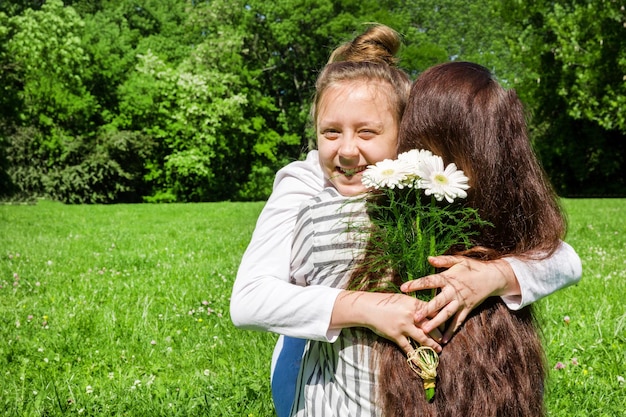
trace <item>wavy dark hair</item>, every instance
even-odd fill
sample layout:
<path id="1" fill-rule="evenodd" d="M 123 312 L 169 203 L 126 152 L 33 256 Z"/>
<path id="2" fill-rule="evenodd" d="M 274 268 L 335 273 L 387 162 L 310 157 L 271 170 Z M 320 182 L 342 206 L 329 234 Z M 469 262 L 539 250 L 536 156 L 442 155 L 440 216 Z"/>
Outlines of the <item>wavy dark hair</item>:
<path id="1" fill-rule="evenodd" d="M 555 251 L 565 234 L 566 222 L 557 198 L 534 154 L 527 133 L 525 113 L 522 104 L 514 91 L 503 89 L 485 67 L 465 62 L 453 62 L 432 67 L 420 75 L 413 85 L 400 128 L 398 151 L 403 152 L 413 149 L 427 149 L 443 157 L 445 163 L 455 162 L 471 180 L 467 203 L 479 211 L 481 218 L 494 226 L 479 230 L 472 243 L 481 249 L 462 253 L 485 261 L 512 255 L 533 259 L 543 259 Z M 372 365 L 378 368 L 376 398 L 386 417 L 422 416 L 453 417 L 533 417 L 545 415 L 543 396 L 546 367 L 540 335 L 530 306 L 517 311 L 510 311 L 500 298 L 490 297 L 473 311 L 459 330 L 444 347 L 440 357 L 435 398 L 431 404 L 425 400 L 421 381 L 407 365 L 405 354 L 392 342 L 379 337 L 374 344 Z M 352 288 L 375 290 L 376 277 L 367 277 L 366 264 L 377 255 L 373 252 L 378 245 L 368 245 L 360 268 L 356 268 L 351 277 Z"/>

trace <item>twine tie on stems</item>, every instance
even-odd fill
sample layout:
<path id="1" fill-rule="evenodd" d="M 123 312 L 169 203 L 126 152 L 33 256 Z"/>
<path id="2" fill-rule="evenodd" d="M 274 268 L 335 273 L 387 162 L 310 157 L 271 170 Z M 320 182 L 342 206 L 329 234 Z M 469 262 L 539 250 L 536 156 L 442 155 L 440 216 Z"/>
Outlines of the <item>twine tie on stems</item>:
<path id="1" fill-rule="evenodd" d="M 430 403 L 434 397 L 435 391 L 435 384 L 437 373 L 437 367 L 439 363 L 439 358 L 436 352 L 432 348 L 425 346 L 420 346 L 413 350 L 407 354 L 407 362 L 411 368 L 423 381 L 426 398 Z"/>

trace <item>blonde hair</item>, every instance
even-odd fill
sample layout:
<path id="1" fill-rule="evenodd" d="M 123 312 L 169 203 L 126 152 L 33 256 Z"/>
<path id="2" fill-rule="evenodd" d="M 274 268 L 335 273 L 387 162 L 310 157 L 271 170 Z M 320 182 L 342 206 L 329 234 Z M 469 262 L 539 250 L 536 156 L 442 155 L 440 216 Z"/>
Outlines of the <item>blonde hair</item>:
<path id="1" fill-rule="evenodd" d="M 396 66 L 397 62 L 396 54 L 399 52 L 401 45 L 401 39 L 398 33 L 390 27 L 383 25 L 372 25 L 364 33 L 356 37 L 351 41 L 345 43 L 336 48 L 331 54 L 328 63 L 349 61 L 352 62 L 371 62 Z"/>
<path id="2" fill-rule="evenodd" d="M 392 87 L 387 93 L 399 124 L 407 102 L 411 81 L 407 73 L 397 67 L 397 54 L 401 46 L 401 37 L 396 31 L 385 25 L 372 25 L 364 33 L 341 45 L 333 51 L 326 66 L 321 71 L 316 82 L 316 90 L 311 109 L 311 117 L 314 124 L 317 120 L 319 104 L 323 95 L 328 88 L 339 83 L 352 82 L 370 82 L 385 83 Z"/>

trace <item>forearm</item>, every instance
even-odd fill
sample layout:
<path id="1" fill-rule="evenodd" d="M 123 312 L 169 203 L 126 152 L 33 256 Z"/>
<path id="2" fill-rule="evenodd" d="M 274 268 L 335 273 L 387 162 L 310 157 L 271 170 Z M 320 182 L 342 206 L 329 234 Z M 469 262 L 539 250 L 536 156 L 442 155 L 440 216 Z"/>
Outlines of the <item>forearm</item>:
<path id="1" fill-rule="evenodd" d="M 246 329 L 273 331 L 296 337 L 303 337 L 322 340 L 326 338 L 333 305 L 337 290 L 326 288 L 305 288 L 290 284 L 290 265 L 291 243 L 299 207 L 302 202 L 319 193 L 323 187 L 323 178 L 317 160 L 317 153 L 311 152 L 305 161 L 298 161 L 290 164 L 277 173 L 273 192 L 260 215 L 250 242 L 242 258 L 232 292 L 230 305 L 231 319 L 236 326 Z"/>
<path id="2" fill-rule="evenodd" d="M 558 290 L 577 283 L 582 275 L 582 266 L 580 258 L 572 247 L 563 241 L 559 247 L 552 256 L 541 260 L 529 260 L 512 257 L 504 259 L 509 263 L 519 285 L 519 293 L 502 293 L 502 299 L 510 309 L 515 310 L 522 308 Z"/>
<path id="3" fill-rule="evenodd" d="M 331 317 L 336 298 L 342 290 L 323 286 L 316 286 L 302 287 L 285 282 L 272 277 L 260 277 L 255 280 L 247 282 L 243 288 L 235 288 L 231 302 L 231 319 L 236 327 L 249 330 L 269 331 L 293 337 L 317 340 L 334 341 L 340 331 L 330 329 Z"/>
<path id="4" fill-rule="evenodd" d="M 484 276 L 484 279 L 492 282 L 485 282 L 484 287 L 492 289 L 488 296 L 513 297 L 521 297 L 521 288 L 514 269 L 513 268 L 510 263 L 503 259 L 489 261 L 490 268 Z"/>
<path id="5" fill-rule="evenodd" d="M 440 293 L 424 307 L 418 310 L 415 316 L 416 323 L 431 318 L 429 322 L 421 327 L 426 331 L 431 331 L 453 318 L 444 337 L 444 343 L 464 321 L 468 314 L 489 296 L 500 296 L 510 309 L 517 310 L 559 289 L 577 282 L 580 278 L 582 271 L 579 257 L 569 245 L 562 243 L 558 249 L 551 257 L 541 260 L 524 259 L 511 257 L 492 261 L 481 261 L 460 256 L 440 256 L 429 259 L 434 267 L 445 269 L 443 272 L 408 282 L 401 286 L 401 290 L 407 293 L 424 289 L 441 288 Z"/>
<path id="6" fill-rule="evenodd" d="M 342 291 L 336 300 L 333 308 L 329 327 L 330 329 L 339 330 L 343 328 L 354 327 L 366 327 L 371 328 L 371 324 L 366 313 L 371 307 L 374 302 L 374 298 L 371 293 L 358 292 L 354 291 Z"/>
<path id="7" fill-rule="evenodd" d="M 414 349 L 409 340 L 413 340 L 424 346 L 429 346 L 437 351 L 442 349 L 435 339 L 439 340 L 441 335 L 439 331 L 433 332 L 432 336 L 424 333 L 414 322 L 414 316 L 417 309 L 424 303 L 415 298 L 403 294 L 353 291 L 343 291 L 336 298 L 330 322 L 331 331 L 349 327 L 365 327 L 379 335 L 392 341 L 407 353 Z"/>

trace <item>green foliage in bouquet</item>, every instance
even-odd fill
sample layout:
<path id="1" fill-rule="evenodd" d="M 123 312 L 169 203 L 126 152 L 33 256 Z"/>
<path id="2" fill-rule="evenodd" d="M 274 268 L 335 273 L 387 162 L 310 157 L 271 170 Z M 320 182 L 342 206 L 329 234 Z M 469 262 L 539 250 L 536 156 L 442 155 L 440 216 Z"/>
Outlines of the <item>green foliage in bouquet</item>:
<path id="1" fill-rule="evenodd" d="M 367 276 L 376 276 L 383 280 L 389 280 L 389 272 L 394 276 L 390 284 L 383 283 L 377 287 L 396 287 L 407 281 L 417 279 L 436 272 L 428 261 L 429 257 L 469 249 L 472 245 L 472 236 L 477 235 L 482 227 L 488 227 L 489 223 L 480 219 L 477 210 L 466 205 L 463 199 L 467 197 L 468 178 L 452 163 L 444 167 L 442 158 L 424 150 L 413 150 L 399 155 L 397 160 L 385 160 L 369 167 L 363 174 L 363 184 L 373 189 L 365 202 L 371 224 L 368 230 L 368 245 L 365 266 Z M 418 347 L 408 355 L 409 366 L 423 379 L 426 398 L 431 402 L 435 393 L 436 369 L 438 365 L 438 357 L 435 351 L 426 347 Z M 434 298 L 435 290 L 419 291 L 415 296 L 424 301 Z"/>
<path id="2" fill-rule="evenodd" d="M 380 189 L 367 201 L 366 205 L 372 226 L 370 233 L 370 244 L 381 247 L 373 249 L 381 257 L 376 264 L 389 266 L 400 278 L 401 283 L 416 279 L 434 273 L 436 269 L 428 263 L 428 257 L 444 254 L 451 250 L 464 250 L 472 247 L 471 236 L 476 234 L 478 230 L 475 226 L 488 224 L 479 218 L 477 211 L 460 202 L 448 203 L 437 201 L 434 195 L 426 196 L 423 189 L 413 187 L 400 189 L 384 187 Z M 417 294 L 419 298 L 427 301 L 432 298 L 430 294 Z"/>

